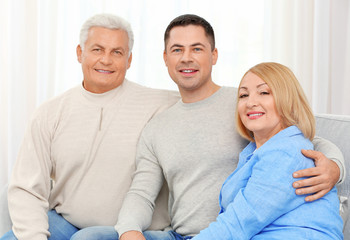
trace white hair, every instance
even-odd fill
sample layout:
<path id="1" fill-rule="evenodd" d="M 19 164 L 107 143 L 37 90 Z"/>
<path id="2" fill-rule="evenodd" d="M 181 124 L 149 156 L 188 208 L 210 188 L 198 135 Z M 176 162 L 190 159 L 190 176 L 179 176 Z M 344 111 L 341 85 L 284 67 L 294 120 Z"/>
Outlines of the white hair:
<path id="1" fill-rule="evenodd" d="M 129 22 L 122 18 L 118 16 L 110 14 L 97 14 L 88 19 L 82 26 L 80 33 L 80 45 L 83 50 L 84 46 L 87 40 L 90 28 L 95 27 L 101 27 L 109 29 L 115 29 L 124 30 L 127 34 L 128 36 L 128 40 L 129 56 L 132 51 L 133 46 L 134 42 L 134 37 L 133 32 L 129 23 Z"/>

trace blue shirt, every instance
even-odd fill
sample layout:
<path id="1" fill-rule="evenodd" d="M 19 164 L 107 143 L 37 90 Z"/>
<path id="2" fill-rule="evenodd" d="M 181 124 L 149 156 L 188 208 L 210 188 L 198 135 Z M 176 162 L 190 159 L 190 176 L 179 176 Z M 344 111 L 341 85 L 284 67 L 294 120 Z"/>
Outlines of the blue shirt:
<path id="1" fill-rule="evenodd" d="M 242 151 L 237 169 L 227 178 L 222 187 L 220 195 L 220 201 L 221 211 L 216 221 L 211 224 L 192 239 L 197 240 L 206 239 L 210 240 L 217 239 L 223 240 L 228 239 L 294 239 L 314 239 L 320 240 L 327 239 L 331 240 L 343 239 L 342 230 L 342 220 L 339 214 L 339 203 L 335 187 L 323 197 L 313 202 L 304 202 L 304 196 L 297 196 L 292 184 L 295 180 L 291 174 L 297 170 L 314 167 L 313 161 L 302 155 L 301 149 L 312 149 L 313 145 L 301 132 L 296 126 L 291 126 L 279 132 L 259 148 L 252 142 Z"/>

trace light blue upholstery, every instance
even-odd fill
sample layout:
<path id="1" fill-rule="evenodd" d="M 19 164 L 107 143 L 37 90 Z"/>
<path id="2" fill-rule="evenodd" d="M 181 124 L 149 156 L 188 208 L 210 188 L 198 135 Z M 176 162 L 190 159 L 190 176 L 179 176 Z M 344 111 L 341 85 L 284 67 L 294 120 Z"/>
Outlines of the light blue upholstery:
<path id="1" fill-rule="evenodd" d="M 343 116 L 327 114 L 321 115 L 316 115 L 316 120 L 317 124 L 316 131 L 316 135 L 320 136 L 333 142 L 339 147 L 343 154 L 345 159 L 346 169 L 346 178 L 345 182 L 338 186 L 338 194 L 342 202 L 341 209 L 341 213 L 345 223 L 344 226 L 344 240 L 350 240 L 350 229 L 349 210 L 350 186 L 350 120 L 350 116 Z M 9 216 L 7 204 L 7 186 L 5 189 L 1 189 L 0 196 L 0 237 L 11 228 L 11 222 Z"/>

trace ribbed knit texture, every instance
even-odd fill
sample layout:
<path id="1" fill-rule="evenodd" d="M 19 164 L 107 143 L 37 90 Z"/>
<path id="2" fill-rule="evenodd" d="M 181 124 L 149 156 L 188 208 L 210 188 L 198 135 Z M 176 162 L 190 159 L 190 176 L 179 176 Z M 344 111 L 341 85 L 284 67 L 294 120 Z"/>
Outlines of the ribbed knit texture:
<path id="1" fill-rule="evenodd" d="M 136 146 L 141 132 L 145 125 L 152 117 L 175 103 L 179 98 L 178 93 L 170 91 L 150 89 L 125 80 L 123 84 L 118 88 L 103 94 L 95 94 L 88 92 L 81 86 L 76 87 L 57 97 L 43 104 L 36 112 L 28 128 L 15 165 L 9 188 L 9 206 L 15 234 L 21 240 L 34 240 L 47 239 L 48 233 L 47 211 L 53 208 L 71 223 L 79 228 L 97 225 L 115 225 L 123 199 L 130 186 L 132 175 L 135 169 L 135 158 Z M 168 225 L 168 217 L 163 203 L 163 210 L 156 214 L 155 228 L 160 229 Z M 54 186 L 50 192 L 50 178 L 54 179 Z"/>

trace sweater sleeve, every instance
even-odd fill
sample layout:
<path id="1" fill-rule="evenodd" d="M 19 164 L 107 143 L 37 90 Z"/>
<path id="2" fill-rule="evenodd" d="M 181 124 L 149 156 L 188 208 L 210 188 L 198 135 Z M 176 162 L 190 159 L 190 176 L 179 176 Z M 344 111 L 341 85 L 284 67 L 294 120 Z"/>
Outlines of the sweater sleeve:
<path id="1" fill-rule="evenodd" d="M 269 151 L 260 157 L 252 169 L 251 176 L 248 181 L 246 186 L 240 189 L 238 193 L 217 218 L 215 222 L 211 223 L 208 228 L 201 231 L 193 240 L 212 239 L 228 240 L 231 239 L 250 239 L 265 227 L 284 214 L 304 203 L 303 197 L 297 196 L 292 188 L 292 175 L 293 171 L 297 170 L 301 167 L 295 160 L 298 156 L 293 156 L 286 152 L 276 151 Z M 226 182 L 223 187 L 222 193 Z"/>
<path id="2" fill-rule="evenodd" d="M 50 156 L 50 135 L 47 126 L 48 124 L 42 111 L 34 117 L 27 129 L 13 170 L 9 186 L 8 198 L 10 215 L 13 223 L 13 231 L 18 239 L 24 239 L 47 240 L 49 235 L 48 228 L 48 218 L 47 214 L 49 206 L 48 201 L 51 186 L 50 181 L 50 175 L 52 167 Z"/>
<path id="3" fill-rule="evenodd" d="M 164 181 L 163 173 L 152 148 L 150 141 L 151 138 L 147 138 L 147 129 L 145 129 L 142 134 L 139 141 L 136 156 L 136 169 L 130 189 L 125 198 L 118 217 L 118 221 L 115 228 L 120 237 L 124 233 L 132 230 L 141 232 L 147 229 L 151 223 L 156 199 L 159 193 Z"/>
<path id="4" fill-rule="evenodd" d="M 344 158 L 341 151 L 340 150 L 336 145 L 329 141 L 323 138 L 319 137 L 316 136 L 313 141 L 314 147 L 316 151 L 318 151 L 322 152 L 325 156 L 331 160 L 332 160 L 338 165 L 340 172 L 339 181 L 338 179 L 338 184 L 343 183 L 345 179 L 346 173 L 345 163 Z"/>

